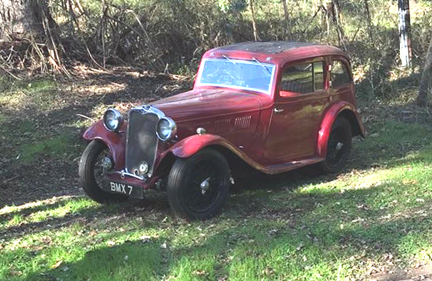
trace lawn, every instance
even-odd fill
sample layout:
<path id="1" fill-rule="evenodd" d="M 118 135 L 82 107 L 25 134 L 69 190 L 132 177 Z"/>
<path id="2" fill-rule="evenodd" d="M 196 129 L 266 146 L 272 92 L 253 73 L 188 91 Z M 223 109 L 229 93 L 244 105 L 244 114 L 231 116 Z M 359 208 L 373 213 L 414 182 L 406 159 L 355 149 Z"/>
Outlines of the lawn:
<path id="1" fill-rule="evenodd" d="M 60 81 L 48 78 L 8 86 L 0 95 L 0 136 L 3 154 L 0 159 L 0 280 L 317 280 L 360 280 L 408 277 L 432 272 L 430 265 L 432 257 L 432 173 L 432 131 L 428 112 L 413 105 L 410 93 L 398 100 L 379 102 L 375 100 L 361 101 L 362 114 L 370 136 L 363 141 L 355 139 L 351 162 L 340 175 L 320 175 L 312 167 L 276 176 L 255 176 L 244 183 L 243 188 L 232 194 L 221 216 L 202 222 L 184 222 L 173 215 L 163 194 L 149 194 L 147 201 L 120 205 L 103 206 L 89 200 L 79 187 L 77 179 L 77 162 L 85 144 L 80 138 L 82 131 L 110 105 L 123 109 L 140 102 L 154 98 L 154 93 L 163 96 L 190 86 L 190 82 L 167 77 L 127 74 L 121 76 L 109 73 L 104 75 L 90 75 L 78 82 Z"/>

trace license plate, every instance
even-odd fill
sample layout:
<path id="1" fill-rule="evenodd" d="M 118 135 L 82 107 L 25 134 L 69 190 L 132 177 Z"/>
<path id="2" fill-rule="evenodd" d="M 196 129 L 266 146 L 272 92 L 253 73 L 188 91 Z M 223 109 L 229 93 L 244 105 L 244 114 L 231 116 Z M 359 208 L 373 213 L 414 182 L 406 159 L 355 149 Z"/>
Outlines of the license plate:
<path id="1" fill-rule="evenodd" d="M 106 190 L 112 193 L 122 194 L 128 196 L 136 198 L 143 198 L 143 190 L 141 187 L 137 187 L 126 184 L 109 181 L 109 184 L 106 188 Z"/>

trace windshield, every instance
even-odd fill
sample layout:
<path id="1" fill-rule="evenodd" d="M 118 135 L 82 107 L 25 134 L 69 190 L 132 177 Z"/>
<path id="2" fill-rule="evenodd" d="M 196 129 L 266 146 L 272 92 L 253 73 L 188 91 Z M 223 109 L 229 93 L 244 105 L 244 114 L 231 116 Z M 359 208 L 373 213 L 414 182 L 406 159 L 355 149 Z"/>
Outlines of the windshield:
<path id="1" fill-rule="evenodd" d="M 217 59 L 205 59 L 201 66 L 199 75 L 197 81 L 199 85 L 204 85 L 225 87 L 249 90 L 261 92 L 270 95 L 272 86 L 275 68 L 275 65 L 266 63 L 262 63 L 254 59 L 253 61 L 239 60 L 231 59 L 227 57 Z"/>

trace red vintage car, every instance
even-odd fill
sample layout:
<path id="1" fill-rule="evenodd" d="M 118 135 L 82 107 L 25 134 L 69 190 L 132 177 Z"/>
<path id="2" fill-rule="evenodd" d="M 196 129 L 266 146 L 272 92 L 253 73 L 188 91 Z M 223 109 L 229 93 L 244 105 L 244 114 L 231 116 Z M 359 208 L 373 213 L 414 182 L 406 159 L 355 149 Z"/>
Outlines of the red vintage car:
<path id="1" fill-rule="evenodd" d="M 84 133 L 84 138 L 90 141 L 81 158 L 79 172 L 83 187 L 88 196 L 100 203 L 118 202 L 134 198 L 143 198 L 146 190 L 151 189 L 166 191 L 170 205 L 176 214 L 187 219 L 207 219 L 220 212 L 228 197 L 230 185 L 242 162 L 265 174 L 277 174 L 315 163 L 325 172 L 335 173 L 342 169 L 349 156 L 353 136 L 364 136 L 364 130 L 357 110 L 350 62 L 345 53 L 339 49 L 331 46 L 291 42 L 245 42 L 208 50 L 203 56 L 193 90 L 132 109 L 126 121 L 116 109 L 107 109 L 103 119 L 92 126 Z"/>

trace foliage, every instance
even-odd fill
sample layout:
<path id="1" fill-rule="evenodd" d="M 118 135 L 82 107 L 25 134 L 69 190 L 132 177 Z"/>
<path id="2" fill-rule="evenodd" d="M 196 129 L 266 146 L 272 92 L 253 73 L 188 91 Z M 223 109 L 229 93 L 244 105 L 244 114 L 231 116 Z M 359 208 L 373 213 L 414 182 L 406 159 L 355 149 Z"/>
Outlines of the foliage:
<path id="1" fill-rule="evenodd" d="M 84 0 L 48 0 L 51 16 L 59 27 L 51 29 L 58 39 L 58 48 L 64 60 L 79 60 L 97 67 L 108 65 L 135 65 L 159 71 L 194 73 L 199 59 L 206 49 L 235 42 L 253 40 L 252 20 L 248 1 L 242 0 L 164 0 L 160 1 L 150 0 L 141 1 L 129 0 L 96 1 Z M 338 36 L 337 25 L 320 0 L 295 0 L 289 2 L 286 19 L 281 1 L 255 0 L 255 14 L 259 36 L 263 40 L 285 40 L 308 41 L 339 46 L 347 51 L 353 60 L 357 80 L 364 91 L 375 95 L 388 97 L 395 94 L 391 86 L 392 73 L 399 64 L 398 51 L 398 17 L 397 2 L 369 0 L 370 22 L 364 1 L 338 0 L 340 12 L 339 20 L 343 34 Z M 412 26 L 412 42 L 414 58 L 413 71 L 417 72 L 421 67 L 431 37 L 432 7 L 430 1 L 420 0 L 411 3 Z M 29 49 L 7 47 L 0 52 L 0 57 L 16 66 L 35 56 Z M 26 55 L 20 59 L 13 59 L 15 55 L 22 52 Z M 45 39 L 41 38 L 38 46 L 44 46 Z"/>

